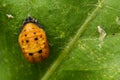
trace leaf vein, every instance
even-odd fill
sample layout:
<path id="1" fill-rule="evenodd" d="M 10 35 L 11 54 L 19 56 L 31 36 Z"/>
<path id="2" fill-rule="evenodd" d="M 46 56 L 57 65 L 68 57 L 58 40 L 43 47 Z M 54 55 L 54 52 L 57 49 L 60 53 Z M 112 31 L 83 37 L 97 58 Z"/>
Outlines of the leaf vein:
<path id="1" fill-rule="evenodd" d="M 105 0 L 100 0 L 102 1 L 98 2 L 98 5 L 95 9 L 91 14 L 89 17 L 88 15 L 88 17 L 83 24 L 78 30 L 78 31 L 74 37 L 68 44 L 66 47 L 61 53 L 58 57 L 53 63 L 50 67 L 46 72 L 42 78 L 40 79 L 43 80 L 48 80 L 49 78 L 53 73 L 59 65 L 65 58 L 69 53 L 72 48 L 79 38 L 86 30 L 88 27 L 89 22 L 94 18 L 101 7 L 103 5 L 104 1 Z"/>

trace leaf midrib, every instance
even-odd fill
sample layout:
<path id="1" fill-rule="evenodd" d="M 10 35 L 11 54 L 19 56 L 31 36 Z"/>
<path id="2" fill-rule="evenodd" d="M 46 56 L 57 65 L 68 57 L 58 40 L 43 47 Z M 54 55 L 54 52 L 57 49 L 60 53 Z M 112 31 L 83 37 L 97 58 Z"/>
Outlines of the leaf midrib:
<path id="1" fill-rule="evenodd" d="M 98 3 L 98 4 L 94 11 L 92 12 L 90 16 L 88 16 L 88 17 L 83 24 L 78 30 L 78 31 L 71 41 L 70 41 L 63 51 L 61 51 L 60 55 L 58 57 L 53 63 L 50 67 L 46 72 L 42 78 L 39 80 L 48 80 L 49 78 L 53 73 L 59 65 L 65 58 L 69 53 L 72 48 L 79 38 L 86 30 L 88 27 L 88 25 L 93 18 L 94 20 L 94 16 L 95 17 L 97 13 L 100 9 L 102 6 L 104 2 L 104 0 L 103 0 L 99 2 Z"/>

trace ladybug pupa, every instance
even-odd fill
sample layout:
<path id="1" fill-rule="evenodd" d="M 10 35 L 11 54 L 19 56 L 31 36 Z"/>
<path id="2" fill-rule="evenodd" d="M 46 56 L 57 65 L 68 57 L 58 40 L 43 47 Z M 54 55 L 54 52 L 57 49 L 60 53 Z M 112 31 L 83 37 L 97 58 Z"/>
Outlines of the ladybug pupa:
<path id="1" fill-rule="evenodd" d="M 41 62 L 49 56 L 49 47 L 47 38 L 45 32 L 42 27 L 38 24 L 37 20 L 34 19 L 30 17 L 28 17 L 23 23 L 23 25 L 20 33 L 18 39 L 18 41 L 24 56 L 28 61 L 32 63 L 37 62 Z"/>

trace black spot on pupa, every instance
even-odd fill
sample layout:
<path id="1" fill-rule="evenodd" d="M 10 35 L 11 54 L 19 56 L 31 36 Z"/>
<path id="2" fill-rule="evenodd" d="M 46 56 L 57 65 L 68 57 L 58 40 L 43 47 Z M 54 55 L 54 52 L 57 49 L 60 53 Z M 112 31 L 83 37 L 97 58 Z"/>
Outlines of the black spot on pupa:
<path id="1" fill-rule="evenodd" d="M 42 35 L 39 36 L 42 38 Z"/>
<path id="2" fill-rule="evenodd" d="M 36 32 L 32 33 L 35 34 L 36 34 Z"/>
<path id="3" fill-rule="evenodd" d="M 24 42 L 22 39 L 22 44 Z"/>
<path id="4" fill-rule="evenodd" d="M 42 53 L 42 50 L 39 50 L 38 53 Z"/>
<path id="5" fill-rule="evenodd" d="M 27 36 L 27 34 L 24 35 Z"/>
<path id="6" fill-rule="evenodd" d="M 29 53 L 30 56 L 34 55 L 32 54 L 34 53 Z"/>
<path id="7" fill-rule="evenodd" d="M 34 40 L 38 40 L 37 36 L 35 39 L 34 37 Z"/>
<path id="8" fill-rule="evenodd" d="M 26 43 L 30 42 L 28 41 L 30 40 L 26 40 Z"/>

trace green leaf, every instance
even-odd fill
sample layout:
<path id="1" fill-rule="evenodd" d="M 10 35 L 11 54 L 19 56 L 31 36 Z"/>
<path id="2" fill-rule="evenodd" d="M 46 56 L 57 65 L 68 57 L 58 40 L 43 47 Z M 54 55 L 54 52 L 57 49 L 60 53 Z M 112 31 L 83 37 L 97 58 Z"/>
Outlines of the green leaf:
<path id="1" fill-rule="evenodd" d="M 120 29 L 120 17 L 119 12 L 120 14 L 120 9 L 119 5 L 120 1 L 118 0 L 112 1 L 114 0 L 1 0 L 0 3 L 0 30 L 1 30 L 0 35 L 0 80 L 56 80 L 110 80 L 120 80 L 119 72 L 120 73 L 119 65 L 120 65 L 119 59 L 120 59 L 119 51 L 120 53 L 119 47 L 120 37 L 119 39 L 120 33 L 119 35 Z M 50 46 L 50 57 L 41 63 L 37 63 L 31 64 L 24 58 L 18 43 L 18 36 L 20 32 L 20 29 L 24 20 L 24 19 L 29 16 L 36 18 L 43 27 L 46 32 L 47 36 Z M 101 41 L 99 39 L 99 34 L 96 26 L 100 26 L 108 35 Z"/>

